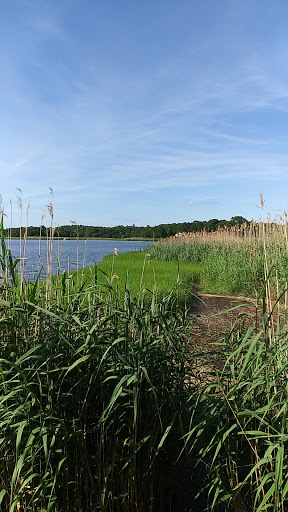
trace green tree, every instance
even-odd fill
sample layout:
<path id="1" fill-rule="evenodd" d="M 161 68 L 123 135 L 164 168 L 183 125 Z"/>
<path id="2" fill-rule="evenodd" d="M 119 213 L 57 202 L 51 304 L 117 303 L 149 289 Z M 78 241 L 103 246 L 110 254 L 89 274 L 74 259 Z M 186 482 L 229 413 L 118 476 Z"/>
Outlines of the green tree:
<path id="1" fill-rule="evenodd" d="M 248 223 L 248 220 L 246 219 L 242 216 L 233 216 L 230 221 L 230 225 L 238 225 L 236 224 L 240 225 L 244 223 Z"/>

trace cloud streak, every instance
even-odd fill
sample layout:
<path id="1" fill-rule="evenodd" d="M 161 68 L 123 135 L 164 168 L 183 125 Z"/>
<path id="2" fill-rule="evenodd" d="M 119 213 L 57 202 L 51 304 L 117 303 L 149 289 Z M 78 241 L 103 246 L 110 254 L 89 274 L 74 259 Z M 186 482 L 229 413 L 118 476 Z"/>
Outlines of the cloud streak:
<path id="1" fill-rule="evenodd" d="M 30 194 L 34 210 L 40 211 L 48 186 L 54 187 L 57 206 L 62 201 L 61 215 L 73 218 L 73 203 L 79 210 L 79 217 L 86 218 L 93 214 L 95 203 L 110 219 L 108 209 L 115 208 L 112 214 L 114 219 L 120 210 L 123 219 L 148 217 L 147 222 L 156 224 L 162 215 L 172 215 L 167 205 L 177 196 L 176 216 L 186 216 L 190 207 L 206 205 L 211 212 L 220 209 L 225 195 L 235 199 L 226 215 L 232 217 L 237 191 L 245 191 L 248 185 L 257 189 L 268 184 L 270 193 L 288 185 L 285 131 L 288 106 L 288 72 L 284 64 L 288 55 L 288 39 L 284 25 L 266 42 L 270 20 L 263 21 L 263 35 L 247 30 L 249 15 L 251 25 L 258 7 L 262 13 L 260 0 L 251 10 L 247 0 L 240 5 L 212 8 L 207 19 L 205 9 L 185 0 L 181 11 L 172 9 L 173 2 L 168 3 L 164 12 L 155 8 L 155 18 L 142 22 L 152 4 L 136 6 L 131 10 L 116 7 L 112 17 L 107 6 L 88 2 L 86 10 L 78 11 L 66 0 L 58 4 L 53 0 L 48 4 L 31 0 L 15 14 L 6 5 L 0 23 L 0 65 L 1 69 L 0 98 L 1 117 L 0 134 L 0 162 L 1 194 L 9 199 L 15 194 L 15 186 L 20 186 L 26 194 Z M 199 199 L 186 202 L 190 191 L 193 198 L 196 188 Z M 205 27 L 200 23 L 205 13 Z M 137 213 L 141 203 L 141 217 Z"/>

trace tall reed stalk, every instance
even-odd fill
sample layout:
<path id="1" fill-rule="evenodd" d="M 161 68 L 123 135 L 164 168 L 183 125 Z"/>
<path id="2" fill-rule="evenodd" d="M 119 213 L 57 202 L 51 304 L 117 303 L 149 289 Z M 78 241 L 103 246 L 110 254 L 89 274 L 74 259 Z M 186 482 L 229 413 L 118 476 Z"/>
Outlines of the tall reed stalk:
<path id="1" fill-rule="evenodd" d="M 268 301 L 277 295 L 277 285 L 281 289 L 285 289 L 287 278 L 288 259 L 287 242 L 287 224 L 285 215 L 272 222 L 264 221 L 263 216 L 261 222 L 252 222 L 247 225 L 236 226 L 229 229 L 225 228 L 215 232 L 188 233 L 178 237 L 172 237 L 153 245 L 149 249 L 151 257 L 166 260 L 177 260 L 181 262 L 198 262 L 202 264 L 201 279 L 202 287 L 208 292 L 235 295 L 237 294 L 256 297 L 260 294 L 264 285 L 270 287 L 265 297 Z M 267 279 L 269 273 L 269 285 Z"/>
<path id="2" fill-rule="evenodd" d="M 50 202 L 51 227 L 47 229 L 47 280 L 28 281 L 21 275 L 23 251 L 20 243 L 20 258 L 15 260 L 5 242 L 2 216 L 0 231 L 2 281 L 0 291 L 1 356 L 0 361 L 0 418 L 1 432 L 0 455 L 0 509 L 4 512 L 21 510 L 28 511 L 174 512 L 219 512 L 286 512 L 288 508 L 288 357 L 288 334 L 285 302 L 288 261 L 286 219 L 277 224 L 265 222 L 215 234 L 186 235 L 181 241 L 172 239 L 149 249 L 149 254 L 169 259 L 195 259 L 211 272 L 210 283 L 216 277 L 223 287 L 233 275 L 239 289 L 245 285 L 247 292 L 253 289 L 262 307 L 262 324 L 247 328 L 243 321 L 224 336 L 220 332 L 221 344 L 209 346 L 204 353 L 190 353 L 192 318 L 177 299 L 177 294 L 162 297 L 144 287 L 148 255 L 144 256 L 139 289 L 133 296 L 126 285 L 123 300 L 112 286 L 119 261 L 114 254 L 110 273 L 105 274 L 92 267 L 80 277 L 59 268 L 56 278 L 51 275 L 54 233 L 53 208 Z M 180 486 L 185 459 L 190 478 L 188 485 Z"/>
<path id="3" fill-rule="evenodd" d="M 5 243 L 2 218 L 1 233 L 1 266 L 8 269 L 8 277 L 1 288 L 0 309 L 0 323 L 2 346 L 0 362 L 0 417 L 1 431 L 0 460 L 1 474 L 0 507 L 2 511 L 85 511 L 100 510 L 104 512 L 164 511 L 171 510 L 175 489 L 174 468 L 183 440 L 186 409 L 182 406 L 188 401 L 189 391 L 186 380 L 186 363 L 187 359 L 186 336 L 188 321 L 185 309 L 174 306 L 169 296 L 161 304 L 154 298 L 149 303 L 132 296 L 127 287 L 122 304 L 106 278 L 94 280 L 93 276 L 79 287 L 78 277 L 63 271 L 55 280 L 51 275 L 51 259 L 54 235 L 52 207 L 50 211 L 51 224 L 47 246 L 47 282 L 40 282 L 39 277 L 33 283 L 19 277 L 17 265 Z M 139 292 L 143 297 L 143 288 Z"/>

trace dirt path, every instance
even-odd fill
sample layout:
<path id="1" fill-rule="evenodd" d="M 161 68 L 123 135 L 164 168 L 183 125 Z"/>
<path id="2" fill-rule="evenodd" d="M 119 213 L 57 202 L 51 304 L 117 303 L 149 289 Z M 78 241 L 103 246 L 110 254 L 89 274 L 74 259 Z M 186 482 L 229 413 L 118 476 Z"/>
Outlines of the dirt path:
<path id="1" fill-rule="evenodd" d="M 215 354 L 211 354 L 217 347 L 225 333 L 230 332 L 234 325 L 241 325 L 244 321 L 246 327 L 254 325 L 257 320 L 257 315 L 261 319 L 261 309 L 256 307 L 255 301 L 246 297 L 236 297 L 216 295 L 200 294 L 196 297 L 190 312 L 192 317 L 190 349 L 192 353 L 201 353 L 201 355 L 197 360 L 197 376 L 191 378 L 190 382 L 198 385 L 200 390 L 202 385 L 205 386 L 208 381 L 215 381 L 213 374 L 215 368 L 220 369 L 223 367 L 223 361 Z M 190 508 L 197 493 L 202 487 L 204 478 L 207 476 L 207 469 L 204 462 L 195 466 L 195 460 L 191 454 L 184 461 L 180 469 L 182 490 L 182 498 L 181 505 L 176 506 L 172 511 L 187 510 L 193 510 L 193 512 L 202 512 L 207 509 L 207 505 L 208 497 L 205 491 L 197 500 L 192 509 Z M 218 512 L 224 512 L 226 509 L 224 503 L 217 508 Z"/>
<path id="2" fill-rule="evenodd" d="M 245 297 L 235 297 L 218 295 L 200 294 L 196 297 L 193 307 L 190 309 L 193 316 L 191 349 L 199 351 L 206 351 L 211 349 L 210 344 L 220 340 L 223 335 L 231 330 L 234 325 L 239 326 L 244 322 L 246 327 L 254 325 L 259 323 L 261 316 L 261 307 L 256 308 L 255 300 Z"/>

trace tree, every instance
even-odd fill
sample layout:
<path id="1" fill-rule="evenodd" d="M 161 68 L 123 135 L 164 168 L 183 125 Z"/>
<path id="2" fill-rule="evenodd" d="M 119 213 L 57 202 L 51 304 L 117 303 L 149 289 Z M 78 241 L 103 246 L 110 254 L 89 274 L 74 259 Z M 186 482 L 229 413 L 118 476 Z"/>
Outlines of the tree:
<path id="1" fill-rule="evenodd" d="M 230 225 L 240 225 L 244 223 L 248 223 L 248 220 L 241 216 L 233 216 L 230 221 Z"/>
<path id="2" fill-rule="evenodd" d="M 210 232 L 211 231 L 215 231 L 217 229 L 217 225 L 219 222 L 219 220 L 217 219 L 210 219 L 206 224 L 205 229 Z"/>

